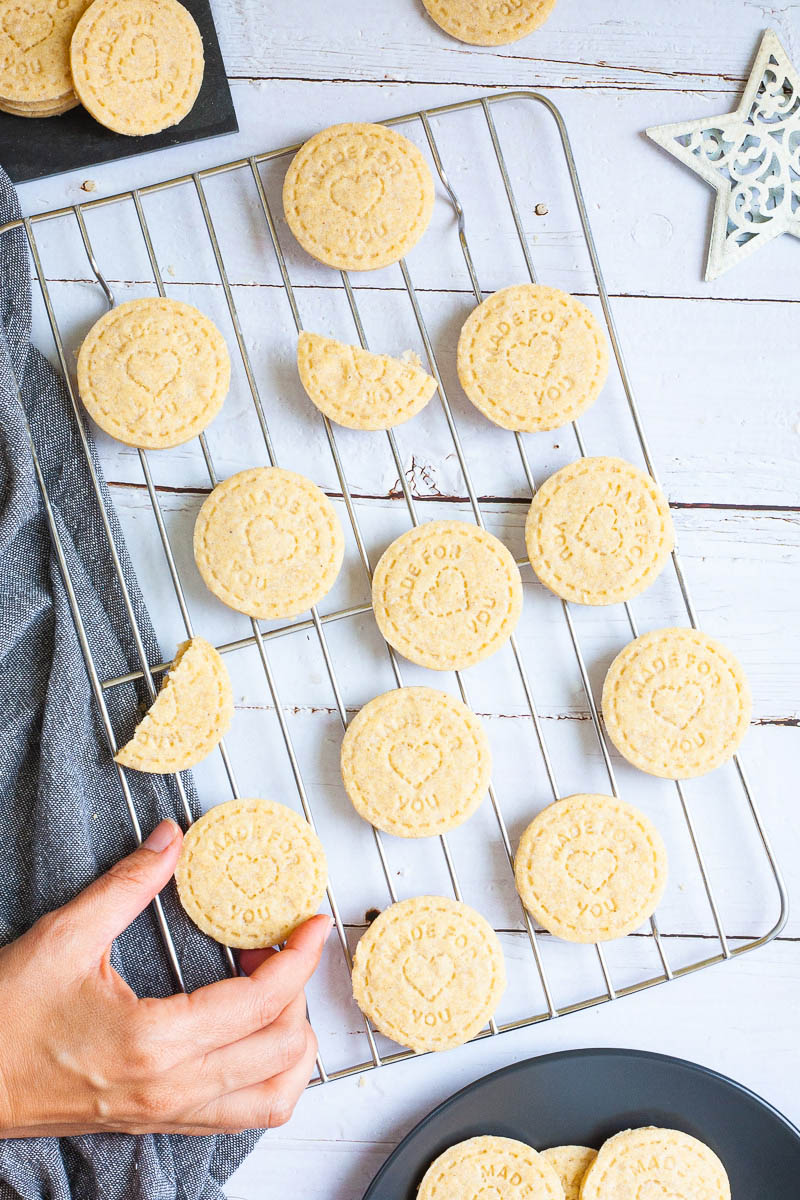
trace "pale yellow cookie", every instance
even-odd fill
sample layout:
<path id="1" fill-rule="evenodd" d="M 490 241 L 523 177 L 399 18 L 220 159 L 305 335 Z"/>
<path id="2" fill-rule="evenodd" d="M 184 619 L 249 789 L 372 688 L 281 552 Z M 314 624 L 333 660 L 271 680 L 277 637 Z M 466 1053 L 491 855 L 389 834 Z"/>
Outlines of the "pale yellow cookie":
<path id="1" fill-rule="evenodd" d="M 563 599 L 583 604 L 602 605 L 618 603 L 633 598 L 648 587 L 662 569 L 674 545 L 674 532 L 669 506 L 663 494 L 650 477 L 635 466 L 615 457 L 583 458 L 559 470 L 542 484 L 534 497 L 527 517 L 525 535 L 530 564 L 541 582 Z"/>
<path id="2" fill-rule="evenodd" d="M 653 1127 L 623 1131 L 606 1141 L 584 1177 L 579 1200 L 730 1200 L 731 1192 L 726 1171 L 718 1156 L 701 1141 L 683 1132 Z"/>
<path id="3" fill-rule="evenodd" d="M 155 700 L 136 730 L 133 737 L 115 756 L 116 763 L 139 771 L 161 773 L 182 771 L 200 762 L 217 746 L 231 724 L 234 709 L 232 690 L 227 670 L 216 648 L 202 638 L 195 637 L 179 646 L 175 659 Z"/>
<path id="4" fill-rule="evenodd" d="M 508 1138 L 496 1136 L 482 1136 L 469 1139 L 452 1146 L 433 1161 L 422 1179 L 416 1200 L 564 1200 L 564 1193 L 556 1174 L 543 1155 L 524 1143 Z"/>
<path id="5" fill-rule="evenodd" d="M 237 948 L 259 948 L 283 943 L 297 926 L 316 913 L 327 886 L 327 861 L 322 844 L 306 820 L 287 807 L 262 798 L 233 799 L 215 806 L 191 826 L 186 835 L 174 875 L 182 905 L 194 923 L 216 941 Z"/>
<path id="6" fill-rule="evenodd" d="M 480 721 L 463 702 L 443 692 L 425 687 L 405 687 L 378 696 L 362 708 L 346 730 L 341 749 L 341 769 L 346 792 L 358 813 L 377 828 L 399 837 L 425 837 L 443 833 L 463 823 L 482 802 L 490 782 L 491 756 L 488 739 Z"/>
<path id="7" fill-rule="evenodd" d="M 597 320 L 584 304 L 561 290 L 532 284 L 511 286 L 492 295 L 475 309 L 464 324 L 458 342 L 457 365 L 460 382 L 469 399 L 489 420 L 506 429 L 529 432 L 555 429 L 575 419 L 596 400 L 608 373 L 608 354 L 605 336 Z"/>
<path id="8" fill-rule="evenodd" d="M 383 637 L 410 661 L 435 670 L 465 669 L 494 653 L 512 635 L 522 609 L 522 587 L 519 571 L 510 552 L 496 537 L 471 523 L 459 521 L 431 521 L 398 537 L 381 556 L 373 576 L 373 611 Z"/>
<path id="9" fill-rule="evenodd" d="M 74 93 L 69 93 L 64 97 L 51 102 L 37 103 L 21 103 L 0 99 L 0 111 L 27 118 L 46 118 L 60 115 L 76 107 L 80 103 Z"/>
<path id="10" fill-rule="evenodd" d="M 416 355 L 409 355 L 408 361 L 370 352 L 317 334 L 302 332 L 299 338 L 297 352 L 298 369 L 303 387 L 315 406 L 337 424 L 358 430 L 386 430 L 409 420 L 427 404 L 436 390 L 436 380 L 422 369 Z"/>
<path id="11" fill-rule="evenodd" d="M 548 18 L 557 0 L 422 0 L 425 8 L 434 21 L 447 33 L 463 42 L 485 46 L 503 45 L 514 42 L 528 35 Z"/>
<path id="12" fill-rule="evenodd" d="M 78 387 L 83 403 L 98 425 L 121 443 L 147 449 L 161 449 L 183 444 L 204 430 L 222 407 L 230 383 L 230 361 L 224 338 L 211 320 L 193 306 L 173 299 L 143 298 L 117 305 L 95 323 L 80 348 L 77 366 Z"/>
<path id="13" fill-rule="evenodd" d="M 597 1151 L 587 1147 L 572 1145 L 563 1145 L 541 1151 L 540 1155 L 554 1170 L 560 1181 L 564 1194 L 565 1200 L 579 1200 L 581 1183 L 589 1167 L 597 1156 Z"/>
<path id="14" fill-rule="evenodd" d="M 389 1038 L 416 1051 L 443 1051 L 468 1041 L 484 1027 L 498 1005 L 506 984 L 504 957 L 497 935 L 487 921 L 468 905 L 445 897 L 423 896 L 394 903 L 376 918 L 361 938 L 356 949 L 353 970 L 353 989 L 356 1002 L 377 1028 Z"/>
<path id="15" fill-rule="evenodd" d="M 342 270 L 371 270 L 397 262 L 416 244 L 426 230 L 433 210 L 434 190 L 431 173 L 420 150 L 406 137 L 383 125 L 350 123 L 333 126 L 318 133 L 303 145 L 288 168 L 283 191 L 283 201 L 287 224 L 303 248 L 319 261 Z"/>
<path id="16" fill-rule="evenodd" d="M 82 104 L 99 123 L 119 133 L 132 136 L 150 135 L 179 123 L 192 109 L 203 81 L 204 59 L 202 36 L 192 15 L 176 0 L 95 0 L 76 26 L 71 43 L 71 64 L 74 86 Z"/>
<path id="17" fill-rule="evenodd" d="M 546 930 L 567 941 L 589 943 L 611 940 L 634 932 L 655 911 L 666 885 L 668 872 L 666 851 L 658 830 L 643 813 L 619 799 L 598 794 L 577 794 L 554 802 L 537 815 L 523 833 L 515 858 L 515 883 L 526 908 Z"/>
<path id="18" fill-rule="evenodd" d="M 747 731 L 751 710 L 751 695 L 741 664 L 725 646 L 701 632 L 686 628 L 668 628 L 645 634 L 627 645 L 612 662 L 604 683 L 602 698 L 603 717 L 608 734 L 621 754 L 642 771 L 665 778 L 680 779 L 702 776 L 732 757 Z"/>
<path id="19" fill-rule="evenodd" d="M 70 64 L 70 41 L 75 27 L 92 0 L 0 0 L 0 95 L 4 101 L 16 106 L 35 104 L 47 107 L 59 103 L 74 92 Z"/>
<path id="20" fill-rule="evenodd" d="M 274 619 L 296 615 L 316 605 L 333 586 L 343 560 L 344 536 L 332 503 L 314 483 L 299 474 L 272 467 L 243 470 L 217 486 L 202 505 L 194 529 L 195 561 L 207 587 L 229 607 L 257 618 Z"/>

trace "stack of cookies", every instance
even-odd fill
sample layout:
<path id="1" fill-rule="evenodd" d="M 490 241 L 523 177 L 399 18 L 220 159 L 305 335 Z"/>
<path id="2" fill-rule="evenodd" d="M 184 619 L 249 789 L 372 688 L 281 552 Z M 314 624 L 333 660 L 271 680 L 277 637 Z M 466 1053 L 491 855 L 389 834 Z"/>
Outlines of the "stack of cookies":
<path id="1" fill-rule="evenodd" d="M 204 62 L 202 39 L 194 19 L 177 0 L 26 0 L 0 0 L 0 110 L 19 116 L 35 118 L 56 116 L 82 104 L 99 123 L 116 132 L 134 136 L 154 133 L 178 123 L 190 112 L 202 84 Z"/>

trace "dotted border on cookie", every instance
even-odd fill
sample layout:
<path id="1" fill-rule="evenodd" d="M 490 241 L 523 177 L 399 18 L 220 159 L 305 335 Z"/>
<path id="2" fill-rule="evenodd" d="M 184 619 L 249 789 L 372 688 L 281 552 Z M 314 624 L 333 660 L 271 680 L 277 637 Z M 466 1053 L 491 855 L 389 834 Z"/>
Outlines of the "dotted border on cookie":
<path id="1" fill-rule="evenodd" d="M 673 779 L 693 778 L 709 773 L 734 756 L 748 728 L 752 704 L 748 683 L 738 659 L 720 642 L 699 631 L 684 627 L 672 627 L 645 634 L 629 643 L 614 659 L 604 681 L 601 706 L 607 731 L 614 745 L 627 760 L 646 773 L 662 778 Z M 674 764 L 664 761 L 654 762 L 637 749 L 620 720 L 616 708 L 616 699 L 622 684 L 624 672 L 635 665 L 636 661 L 632 648 L 644 649 L 644 644 L 657 646 L 668 644 L 676 635 L 710 651 L 720 659 L 724 668 L 731 677 L 739 702 L 735 728 L 724 748 L 709 761 L 694 760 L 682 767 L 680 776 L 673 773 Z"/>
<path id="2" fill-rule="evenodd" d="M 435 521 L 418 526 L 397 538 L 386 550 L 378 563 L 373 576 L 373 609 L 380 631 L 391 645 L 410 660 L 429 667 L 432 662 L 445 660 L 442 667 L 433 669 L 464 669 L 487 657 L 507 641 L 516 627 L 522 609 L 522 586 L 519 571 L 510 552 L 495 536 L 468 522 L 452 521 Z M 434 529 L 445 525 L 449 527 L 447 532 L 466 537 L 474 544 L 478 543 L 495 554 L 502 566 L 507 579 L 509 603 L 501 626 L 490 641 L 484 643 L 470 654 L 468 658 L 456 658 L 419 645 L 406 636 L 390 615 L 386 595 L 390 574 L 394 569 L 401 554 L 409 543 L 417 543 L 423 539 L 422 531 L 426 531 L 426 536 L 435 536 Z M 414 651 L 420 658 L 414 659 L 406 653 L 407 649 Z M 394 639 L 386 634 L 387 627 L 395 634 Z M 508 562 L 513 566 L 514 574 L 509 571 Z M 464 665 L 453 668 L 454 661 Z M 380 602 L 380 616 L 376 601 Z"/>
<path id="3" fill-rule="evenodd" d="M 665 496 L 649 475 L 624 460 L 608 455 L 581 459 L 558 470 L 545 481 L 534 496 L 526 519 L 525 536 L 531 566 L 538 579 L 555 594 L 577 603 L 616 603 L 633 598 L 646 588 L 660 573 L 670 552 L 674 547 L 674 529 L 668 503 Z M 626 476 L 645 488 L 661 519 L 657 548 L 646 568 L 624 588 L 618 587 L 614 590 L 599 588 L 586 589 L 593 596 L 610 596 L 610 599 L 600 602 L 582 599 L 578 595 L 580 590 L 559 574 L 557 566 L 547 556 L 542 545 L 542 526 L 547 508 L 567 485 L 585 475 L 593 477 L 599 469 Z M 545 579 L 538 569 L 541 563 L 550 576 Z M 562 591 L 554 587 L 552 581 L 562 584 Z M 531 553 L 531 544 L 536 538 L 533 548 L 536 554 Z"/>
<path id="4" fill-rule="evenodd" d="M 646 1127 L 642 1129 L 624 1131 L 609 1139 L 601 1149 L 585 1175 L 581 1188 L 581 1200 L 589 1200 L 591 1187 L 599 1200 L 603 1195 L 602 1188 L 610 1171 L 632 1151 L 626 1149 L 636 1135 L 657 1134 L 661 1136 L 640 1137 L 638 1153 L 658 1147 L 670 1153 L 674 1153 L 676 1139 L 681 1150 L 693 1155 L 705 1165 L 712 1168 L 718 1163 L 722 1174 L 723 1200 L 730 1200 L 730 1190 L 724 1166 L 715 1153 L 702 1141 L 677 1130 L 665 1130 L 654 1127 Z M 613 1153 L 609 1148 L 616 1141 L 624 1144 L 617 1153 Z M 711 1162 L 707 1156 L 712 1156 Z"/>

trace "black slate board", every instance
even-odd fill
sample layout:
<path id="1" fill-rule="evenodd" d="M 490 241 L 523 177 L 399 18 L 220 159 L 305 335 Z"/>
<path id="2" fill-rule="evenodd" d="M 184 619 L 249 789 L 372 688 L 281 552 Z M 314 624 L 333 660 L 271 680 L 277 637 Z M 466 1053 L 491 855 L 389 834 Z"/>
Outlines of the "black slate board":
<path id="1" fill-rule="evenodd" d="M 193 109 L 182 122 L 160 133 L 141 137 L 129 137 L 104 129 L 81 106 L 57 117 L 42 119 L 20 117 L 0 112 L 0 163 L 14 182 L 22 182 L 128 157 L 146 152 L 238 131 L 238 125 L 211 10 L 208 0 L 180 0 L 197 21 L 203 40 L 205 64 L 203 84 Z"/>
<path id="2" fill-rule="evenodd" d="M 706 1142 L 722 1160 L 730 1178 L 733 1200 L 787 1200 L 798 1195 L 800 1172 L 800 1132 L 779 1112 L 743 1086 L 704 1067 L 664 1055 L 624 1049 L 591 1049 L 557 1053 L 523 1061 L 476 1081 L 440 1105 L 417 1125 L 393 1152 L 365 1193 L 364 1200 L 414 1200 L 422 1177 L 432 1160 L 453 1144 L 474 1136 L 492 1134 L 518 1139 L 540 1149 L 564 1143 L 599 1147 L 606 1138 L 628 1128 L 652 1125 L 682 1130 Z"/>

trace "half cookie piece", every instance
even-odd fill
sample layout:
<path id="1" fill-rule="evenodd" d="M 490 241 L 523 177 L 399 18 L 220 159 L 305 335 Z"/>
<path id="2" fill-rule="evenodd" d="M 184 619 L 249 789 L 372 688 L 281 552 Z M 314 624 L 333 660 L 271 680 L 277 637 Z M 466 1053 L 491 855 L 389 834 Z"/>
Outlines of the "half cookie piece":
<path id="1" fill-rule="evenodd" d="M 300 379 L 307 394 L 316 407 L 337 424 L 358 430 L 386 430 L 409 420 L 427 404 L 436 390 L 436 380 L 422 369 L 417 356 L 409 351 L 403 360 L 375 353 L 314 333 L 302 332 L 298 340 L 297 360 Z"/>
<path id="2" fill-rule="evenodd" d="M 170 773 L 188 769 L 203 760 L 218 744 L 229 728 L 233 714 L 233 694 L 227 670 L 216 648 L 202 638 L 193 638 L 179 646 L 175 660 L 155 701 L 137 728 L 133 737 L 114 757 L 118 764 L 143 772 Z"/>

